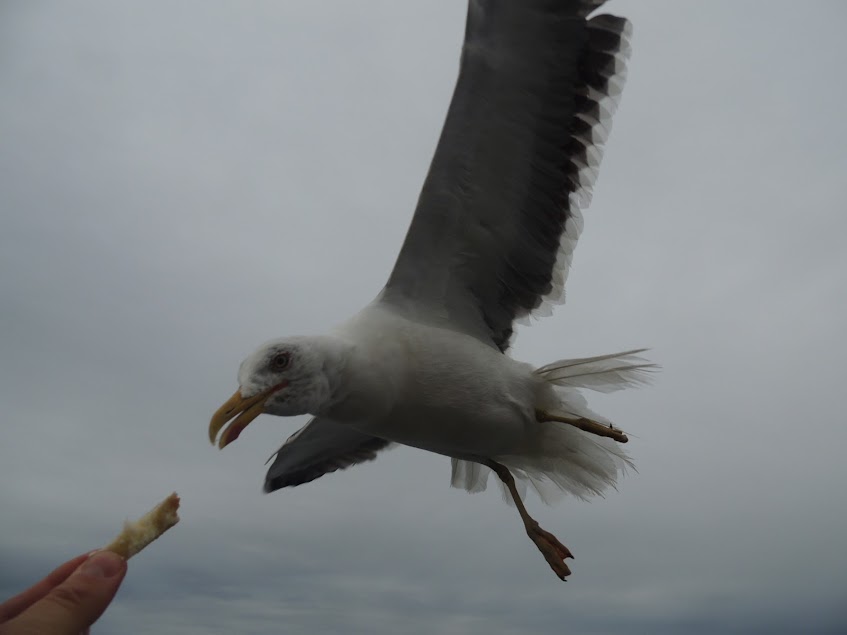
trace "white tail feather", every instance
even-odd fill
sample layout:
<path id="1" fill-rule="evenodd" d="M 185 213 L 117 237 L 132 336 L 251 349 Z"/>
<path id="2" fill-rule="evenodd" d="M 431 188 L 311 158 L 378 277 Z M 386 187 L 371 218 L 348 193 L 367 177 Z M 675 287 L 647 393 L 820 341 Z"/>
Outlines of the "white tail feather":
<path id="1" fill-rule="evenodd" d="M 531 486 L 545 503 L 553 503 L 566 492 L 583 499 L 602 494 L 607 488 L 616 486 L 618 476 L 634 465 L 621 446 L 611 439 L 595 436 L 564 423 L 547 421 L 534 426 L 524 450 L 511 455 L 490 457 L 509 468 L 519 485 L 522 497 L 527 484 Z M 611 426 L 608 419 L 591 410 L 578 388 L 609 392 L 648 383 L 650 373 L 660 368 L 637 355 L 647 349 L 638 349 L 609 355 L 557 361 L 537 369 L 534 373 L 552 384 L 558 404 L 551 414 L 588 419 Z M 486 490 L 490 469 L 480 464 L 453 458 L 452 463 L 451 485 L 474 493 Z M 504 495 L 508 503 L 512 498 Z"/>
<path id="2" fill-rule="evenodd" d="M 606 393 L 647 384 L 650 380 L 650 373 L 658 369 L 657 365 L 637 356 L 647 349 L 636 349 L 630 351 L 593 357 L 557 361 L 539 368 L 535 372 L 551 383 L 560 386 L 585 388 Z"/>

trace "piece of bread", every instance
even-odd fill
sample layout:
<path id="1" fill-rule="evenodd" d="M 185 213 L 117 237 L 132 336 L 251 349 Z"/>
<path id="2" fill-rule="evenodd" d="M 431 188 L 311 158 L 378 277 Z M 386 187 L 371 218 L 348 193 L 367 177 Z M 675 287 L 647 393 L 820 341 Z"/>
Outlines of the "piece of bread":
<path id="1" fill-rule="evenodd" d="M 178 511 L 180 500 L 176 493 L 174 492 L 141 518 L 134 522 L 126 521 L 122 532 L 104 549 L 115 553 L 127 559 L 138 553 L 179 521 Z"/>

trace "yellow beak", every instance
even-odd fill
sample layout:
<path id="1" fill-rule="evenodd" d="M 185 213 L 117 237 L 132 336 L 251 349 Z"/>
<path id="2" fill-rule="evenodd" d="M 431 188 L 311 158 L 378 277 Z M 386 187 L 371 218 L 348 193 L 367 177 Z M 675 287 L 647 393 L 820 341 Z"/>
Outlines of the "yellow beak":
<path id="1" fill-rule="evenodd" d="M 251 422 L 262 413 L 266 402 L 276 391 L 288 385 L 287 381 L 275 385 L 249 398 L 243 398 L 240 391 L 236 391 L 215 413 L 210 420 L 209 429 L 209 439 L 214 446 L 218 434 L 230 420 L 234 419 L 230 425 L 223 432 L 217 442 L 218 447 L 222 449 L 235 440 L 247 426 Z"/>

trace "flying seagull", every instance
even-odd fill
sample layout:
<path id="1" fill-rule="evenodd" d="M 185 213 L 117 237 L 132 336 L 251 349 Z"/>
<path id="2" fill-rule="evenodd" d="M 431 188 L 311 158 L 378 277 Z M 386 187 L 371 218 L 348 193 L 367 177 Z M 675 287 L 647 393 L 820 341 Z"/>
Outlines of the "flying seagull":
<path id="1" fill-rule="evenodd" d="M 563 297 L 564 285 L 609 128 L 623 86 L 631 23 L 613 15 L 591 15 L 605 0 L 470 0 L 458 80 L 442 133 L 409 230 L 387 283 L 371 304 L 327 334 L 283 338 L 266 343 L 244 360 L 238 372 L 239 390 L 211 417 L 209 436 L 221 449 L 238 438 L 247 425 L 262 413 L 280 416 L 313 415 L 278 451 L 264 483 L 267 492 L 308 482 L 326 474 L 370 459 L 394 442 L 451 457 L 453 485 L 473 492 L 485 489 L 491 470 L 498 476 L 518 510 L 527 532 L 559 579 L 571 574 L 565 561 L 572 553 L 528 514 L 522 499 L 528 483 L 547 501 L 563 491 L 584 499 L 613 485 L 630 460 L 618 444 L 628 441 L 624 433 L 588 407 L 578 388 L 610 391 L 641 383 L 652 366 L 632 352 L 556 361 L 539 368 L 514 360 L 507 354 L 516 321 L 546 312 Z"/>

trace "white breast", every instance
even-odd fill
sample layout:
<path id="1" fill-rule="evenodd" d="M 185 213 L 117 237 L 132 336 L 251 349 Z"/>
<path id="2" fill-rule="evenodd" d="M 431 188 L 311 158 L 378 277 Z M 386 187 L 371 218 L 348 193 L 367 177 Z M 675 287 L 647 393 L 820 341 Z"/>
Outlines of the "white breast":
<path id="1" fill-rule="evenodd" d="M 482 342 L 464 334 L 411 322 L 379 306 L 369 306 L 338 330 L 343 337 L 356 343 L 357 358 L 352 371 L 357 377 L 357 417 L 349 422 L 362 431 L 400 443 L 451 456 L 493 456 L 518 452 L 526 436 L 526 427 L 534 424 L 534 407 L 542 385 L 532 373 L 529 365 L 517 362 Z M 380 404 L 366 415 L 360 404 Z"/>

